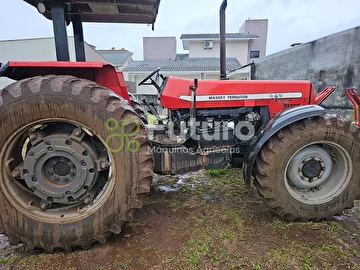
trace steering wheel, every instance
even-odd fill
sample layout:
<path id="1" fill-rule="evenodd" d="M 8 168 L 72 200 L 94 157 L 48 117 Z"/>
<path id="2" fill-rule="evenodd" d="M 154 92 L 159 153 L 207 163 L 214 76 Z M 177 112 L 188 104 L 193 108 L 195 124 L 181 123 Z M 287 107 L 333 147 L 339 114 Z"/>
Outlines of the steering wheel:
<path id="1" fill-rule="evenodd" d="M 156 82 L 151 78 L 156 74 L 158 74 L 161 68 L 159 67 L 150 74 L 139 83 L 138 86 L 145 85 L 152 85 L 157 86 Z M 146 81 L 149 81 L 147 80 L 151 80 L 151 83 L 146 83 Z"/>

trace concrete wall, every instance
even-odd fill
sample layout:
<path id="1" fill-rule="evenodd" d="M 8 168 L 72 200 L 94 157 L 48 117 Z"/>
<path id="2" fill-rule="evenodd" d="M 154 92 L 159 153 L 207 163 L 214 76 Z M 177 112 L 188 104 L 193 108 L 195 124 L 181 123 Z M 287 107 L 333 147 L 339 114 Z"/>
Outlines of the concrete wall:
<path id="1" fill-rule="evenodd" d="M 258 39 L 254 39 L 249 41 L 249 47 L 248 62 L 249 62 L 254 59 L 250 59 L 250 51 L 259 51 L 260 53 L 260 57 L 262 57 L 266 56 L 267 35 L 268 31 L 268 19 L 260 19 L 256 20 L 246 20 L 241 27 L 239 32 L 241 33 L 248 34 L 255 34 L 259 36 L 259 38 Z"/>
<path id="2" fill-rule="evenodd" d="M 215 57 L 220 57 L 220 41 L 213 41 L 213 49 L 204 49 L 204 41 L 200 41 L 196 42 L 194 41 L 190 41 L 189 46 L 189 57 L 192 58 Z M 226 53 L 227 57 L 236 57 L 242 65 L 246 65 L 248 58 L 248 40 L 238 40 L 234 41 L 234 40 L 227 39 L 227 48 Z"/>
<path id="3" fill-rule="evenodd" d="M 143 42 L 144 60 L 174 60 L 176 56 L 176 38 L 174 37 L 144 37 Z"/>
<path id="4" fill-rule="evenodd" d="M 326 86 L 331 85 L 337 86 L 336 92 L 331 95 L 324 103 L 325 106 L 338 107 L 336 106 L 344 107 L 352 105 L 344 94 L 344 89 L 348 87 L 357 87 L 360 91 L 360 29 L 357 27 L 328 36 L 266 57 L 255 61 L 255 67 L 253 75 L 253 79 L 303 79 L 313 81 L 317 93 Z"/>

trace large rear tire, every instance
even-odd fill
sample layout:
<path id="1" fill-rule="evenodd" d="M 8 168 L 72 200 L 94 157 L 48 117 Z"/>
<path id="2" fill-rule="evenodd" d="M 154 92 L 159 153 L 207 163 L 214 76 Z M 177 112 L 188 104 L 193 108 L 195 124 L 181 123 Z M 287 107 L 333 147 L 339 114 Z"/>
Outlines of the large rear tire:
<path id="1" fill-rule="evenodd" d="M 70 76 L 56 76 L 50 75 L 36 77 L 19 81 L 3 89 L 0 96 L 0 173 L 0 232 L 8 236 L 11 243 L 24 242 L 29 249 L 40 248 L 50 252 L 60 248 L 69 251 L 76 247 L 88 248 L 95 242 L 105 242 L 110 233 L 119 234 L 123 224 L 132 219 L 134 210 L 142 206 L 141 195 L 149 192 L 152 178 L 152 156 L 148 151 L 149 143 L 144 125 L 132 108 L 121 97 L 117 97 L 112 91 L 87 80 L 80 79 Z"/>
<path id="2" fill-rule="evenodd" d="M 316 221 L 330 218 L 334 215 L 341 214 L 344 209 L 351 208 L 355 199 L 359 198 L 360 190 L 360 168 L 359 164 L 360 158 L 359 128 L 350 124 L 346 119 L 326 116 L 303 120 L 284 128 L 271 138 L 263 148 L 256 159 L 255 170 L 255 184 L 260 194 L 274 211 L 286 219 L 304 221 L 312 220 Z"/>

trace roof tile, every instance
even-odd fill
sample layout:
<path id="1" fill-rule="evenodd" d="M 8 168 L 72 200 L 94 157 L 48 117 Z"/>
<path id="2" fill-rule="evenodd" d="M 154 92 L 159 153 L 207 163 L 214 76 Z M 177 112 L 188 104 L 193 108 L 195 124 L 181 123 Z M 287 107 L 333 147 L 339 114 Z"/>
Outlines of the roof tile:
<path id="1" fill-rule="evenodd" d="M 139 72 L 143 71 L 146 72 L 150 72 L 160 67 L 164 71 L 219 71 L 220 69 L 220 58 L 184 58 L 186 59 L 172 60 L 152 60 L 138 61 L 134 61 L 125 67 L 124 72 Z M 241 67 L 241 65 L 238 60 L 234 57 L 228 57 L 226 63 L 227 61 L 226 67 L 228 71 Z"/>
<path id="2" fill-rule="evenodd" d="M 115 66 L 123 66 L 128 59 L 133 55 L 133 53 L 126 50 L 97 50 L 97 52 L 101 55 L 109 62 Z"/>
<path id="3" fill-rule="evenodd" d="M 179 38 L 182 39 L 220 39 L 220 34 L 218 33 L 214 33 L 216 34 L 181 34 L 183 35 Z M 244 39 L 248 39 L 259 38 L 259 36 L 254 34 L 235 33 L 227 33 L 226 36 L 226 38 Z"/>

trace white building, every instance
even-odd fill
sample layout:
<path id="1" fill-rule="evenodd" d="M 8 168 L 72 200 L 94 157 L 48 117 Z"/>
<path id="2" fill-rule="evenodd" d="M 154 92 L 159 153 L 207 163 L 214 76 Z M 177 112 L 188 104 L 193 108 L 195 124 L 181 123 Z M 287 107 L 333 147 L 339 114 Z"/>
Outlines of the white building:
<path id="1" fill-rule="evenodd" d="M 37 38 L 31 39 L 9 40 L 0 41 L 0 63 L 4 64 L 10 61 L 56 61 L 56 55 L 54 39 L 53 36 L 49 38 Z M 85 50 L 86 60 L 88 61 L 107 62 L 105 58 L 100 55 L 95 49 L 94 47 L 86 43 L 85 44 Z M 68 37 L 69 42 L 70 60 L 75 62 L 76 58 L 75 56 L 74 41 L 74 37 Z M 0 89 L 4 88 L 7 85 L 13 81 L 6 78 L 0 77 Z"/>
<path id="2" fill-rule="evenodd" d="M 189 58 L 198 58 L 219 57 L 220 53 L 220 34 L 183 34 L 181 38 L 183 45 L 184 50 L 189 50 Z M 234 33 L 230 33 L 226 35 L 226 53 L 227 57 L 234 57 L 243 65 L 247 65 L 249 58 L 249 41 L 254 39 L 258 39 L 259 36 L 252 34 Z"/>

